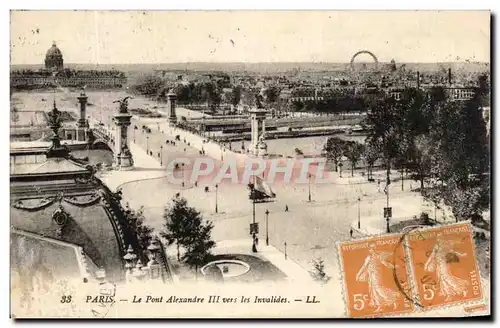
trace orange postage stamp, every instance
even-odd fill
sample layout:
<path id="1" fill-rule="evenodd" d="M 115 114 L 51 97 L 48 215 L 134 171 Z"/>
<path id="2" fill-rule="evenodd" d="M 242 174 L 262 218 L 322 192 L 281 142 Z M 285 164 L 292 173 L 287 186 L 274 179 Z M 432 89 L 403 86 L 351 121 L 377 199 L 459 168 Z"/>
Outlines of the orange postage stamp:
<path id="1" fill-rule="evenodd" d="M 446 305 L 481 300 L 483 296 L 480 276 L 477 263 L 472 231 L 470 223 L 460 223 L 422 230 L 411 231 L 407 236 L 407 243 L 410 255 L 410 264 L 418 293 L 418 303 L 425 309 Z"/>
<path id="2" fill-rule="evenodd" d="M 412 312 L 414 308 L 407 266 L 406 264 L 402 239 L 403 235 L 399 234 L 389 235 L 353 241 L 339 243 L 339 253 L 342 270 L 346 304 L 349 316 L 353 318 L 382 316 Z"/>

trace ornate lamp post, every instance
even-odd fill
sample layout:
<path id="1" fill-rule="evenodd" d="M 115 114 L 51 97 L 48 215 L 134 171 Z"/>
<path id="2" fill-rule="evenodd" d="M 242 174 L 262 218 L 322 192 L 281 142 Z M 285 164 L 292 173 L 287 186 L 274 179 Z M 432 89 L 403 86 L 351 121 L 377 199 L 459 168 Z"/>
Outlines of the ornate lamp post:
<path id="1" fill-rule="evenodd" d="M 267 208 L 265 213 L 266 215 L 266 245 L 269 246 L 269 242 L 268 225 L 268 221 L 269 211 Z"/>
<path id="2" fill-rule="evenodd" d="M 215 187 L 215 213 L 218 213 L 218 184 L 216 184 Z"/>

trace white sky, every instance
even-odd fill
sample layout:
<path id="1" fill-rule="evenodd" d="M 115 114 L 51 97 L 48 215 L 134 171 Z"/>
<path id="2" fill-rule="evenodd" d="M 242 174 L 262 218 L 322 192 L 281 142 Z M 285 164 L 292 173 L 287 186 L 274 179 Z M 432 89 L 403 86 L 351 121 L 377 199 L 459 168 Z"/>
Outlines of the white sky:
<path id="1" fill-rule="evenodd" d="M 419 11 L 393 12 L 376 11 L 368 12 L 356 11 L 241 11 L 237 12 L 133 11 L 26 11 L 11 13 L 11 64 L 42 64 L 47 50 L 54 40 L 63 53 L 65 63 L 91 63 L 108 64 L 131 63 L 212 62 L 348 62 L 353 54 L 360 50 L 370 50 L 384 63 L 394 58 L 398 62 L 438 62 L 471 60 L 489 63 L 490 45 L 490 13 L 486 11 Z"/>

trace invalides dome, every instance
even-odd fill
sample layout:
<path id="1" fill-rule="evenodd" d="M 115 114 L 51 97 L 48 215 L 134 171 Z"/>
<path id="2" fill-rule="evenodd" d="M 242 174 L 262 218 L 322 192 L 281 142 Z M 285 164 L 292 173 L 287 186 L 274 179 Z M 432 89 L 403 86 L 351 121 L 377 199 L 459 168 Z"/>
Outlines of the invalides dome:
<path id="1" fill-rule="evenodd" d="M 52 47 L 47 50 L 45 60 L 45 68 L 51 70 L 62 70 L 63 68 L 63 56 L 61 50 L 57 47 L 55 42 L 50 46 Z"/>

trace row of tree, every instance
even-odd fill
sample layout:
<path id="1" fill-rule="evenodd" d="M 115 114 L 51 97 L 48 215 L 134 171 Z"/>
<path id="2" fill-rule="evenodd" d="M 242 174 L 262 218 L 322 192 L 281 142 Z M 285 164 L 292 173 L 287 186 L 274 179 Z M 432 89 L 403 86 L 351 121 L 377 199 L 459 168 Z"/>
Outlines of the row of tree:
<path id="1" fill-rule="evenodd" d="M 177 96 L 177 101 L 181 104 L 187 104 L 194 105 L 201 104 L 206 105 L 214 111 L 222 104 L 229 104 L 235 107 L 240 104 L 252 107 L 259 105 L 256 101 L 258 95 L 262 96 L 264 108 L 275 109 L 282 112 L 290 112 L 311 111 L 328 113 L 339 112 L 355 112 L 364 111 L 372 95 L 356 95 L 352 92 L 341 89 L 337 90 L 330 90 L 322 95 L 323 100 L 297 100 L 289 101 L 280 98 L 281 89 L 277 86 L 270 86 L 262 90 L 253 88 L 244 88 L 238 85 L 227 89 L 225 80 L 215 80 L 204 82 L 193 82 L 186 84 L 177 84 L 169 82 L 165 82 L 162 78 L 154 75 L 148 75 L 142 77 L 131 86 L 132 91 L 136 93 L 161 100 L 166 100 L 166 95 L 172 87 Z"/>
<path id="2" fill-rule="evenodd" d="M 366 147 L 374 153 L 380 154 L 386 167 L 388 183 L 391 169 L 397 167 L 402 171 L 410 171 L 415 179 L 420 180 L 423 195 L 438 204 L 442 201 L 451 208 L 457 220 L 476 219 L 481 218 L 481 213 L 489 207 L 489 142 L 486 131 L 486 125 L 483 115 L 482 99 L 489 96 L 489 89 L 483 87 L 478 89 L 472 99 L 465 101 L 452 101 L 443 88 L 434 88 L 426 92 L 416 89 L 408 89 L 404 91 L 402 97 L 399 101 L 382 92 L 370 102 L 366 123 L 370 131 Z M 427 188 L 423 188 L 426 181 Z"/>
<path id="3" fill-rule="evenodd" d="M 359 161 L 363 157 L 367 165 L 368 173 L 368 179 L 370 179 L 370 175 L 374 164 L 378 157 L 372 159 L 370 151 L 367 151 L 363 144 L 353 141 L 344 140 L 337 137 L 329 137 L 324 147 L 326 154 L 328 160 L 334 163 L 336 173 L 343 165 L 342 158 L 346 157 L 349 161 L 351 165 L 351 175 L 354 176 L 354 170 Z"/>

